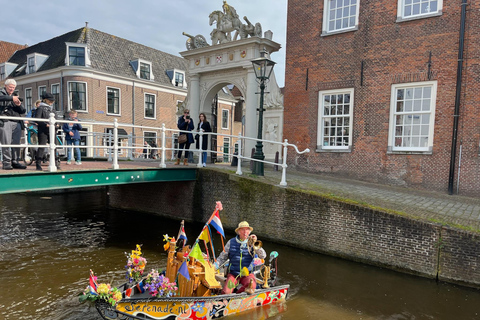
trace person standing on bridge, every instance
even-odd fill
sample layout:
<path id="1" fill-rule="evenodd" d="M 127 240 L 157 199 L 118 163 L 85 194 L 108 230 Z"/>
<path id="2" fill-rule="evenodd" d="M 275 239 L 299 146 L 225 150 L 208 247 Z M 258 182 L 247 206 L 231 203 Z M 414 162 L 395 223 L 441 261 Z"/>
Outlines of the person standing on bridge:
<path id="1" fill-rule="evenodd" d="M 180 151 L 179 149 L 177 160 L 175 164 L 175 165 L 179 165 L 180 163 L 181 158 L 182 154 L 182 149 L 185 149 L 184 164 L 184 165 L 188 165 L 188 160 L 190 144 L 195 142 L 192 133 L 187 133 L 187 141 L 184 143 L 180 143 L 179 146 Z M 190 131 L 194 130 L 194 123 L 189 114 L 189 110 L 185 108 L 184 113 L 184 115 L 179 117 L 177 124 L 178 129 L 181 130 Z"/>
<path id="2" fill-rule="evenodd" d="M 200 113 L 199 118 L 199 122 L 197 130 L 199 132 L 212 132 L 211 126 L 210 125 L 206 118 L 205 114 L 204 113 Z M 195 137 L 196 141 L 196 149 L 198 149 L 207 150 L 208 146 L 208 135 L 202 135 L 202 144 L 200 148 L 200 136 L 198 133 Z M 207 153 L 208 152 L 204 151 L 202 153 L 202 161 L 203 167 L 206 167 Z"/>
<path id="3" fill-rule="evenodd" d="M 50 93 L 44 93 L 42 97 L 43 99 L 38 108 L 36 113 L 35 118 L 42 119 L 49 119 L 50 113 L 54 113 L 53 107 L 52 107 L 55 100 L 54 96 Z M 37 125 L 38 125 L 38 145 L 44 145 L 50 143 L 49 126 L 48 122 L 39 121 Z M 42 163 L 46 148 L 38 148 L 36 159 L 36 170 L 42 171 L 41 163 Z M 59 164 L 57 167 L 59 168 Z"/>
<path id="4" fill-rule="evenodd" d="M 22 106 L 20 98 L 14 93 L 17 85 L 16 81 L 13 79 L 6 79 L 4 87 L 0 92 L 0 115 L 5 116 L 11 116 L 18 117 L 26 112 L 25 108 Z M 24 129 L 23 121 L 16 120 L 0 119 L 0 144 L 4 145 L 15 144 L 20 144 L 21 131 Z M 2 147 L 3 161 L 3 170 L 22 169 L 26 169 L 26 167 L 18 162 L 18 158 L 20 157 L 19 148 Z"/>

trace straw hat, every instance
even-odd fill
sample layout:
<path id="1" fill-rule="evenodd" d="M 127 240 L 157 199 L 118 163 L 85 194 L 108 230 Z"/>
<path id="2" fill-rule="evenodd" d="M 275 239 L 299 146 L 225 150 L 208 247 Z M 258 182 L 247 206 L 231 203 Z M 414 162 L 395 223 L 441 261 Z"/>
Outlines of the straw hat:
<path id="1" fill-rule="evenodd" d="M 243 221 L 239 223 L 238 226 L 235 230 L 235 231 L 238 235 L 238 230 L 242 228 L 249 228 L 251 232 L 252 230 L 253 232 L 253 228 L 249 226 L 248 222 L 244 221 Z"/>

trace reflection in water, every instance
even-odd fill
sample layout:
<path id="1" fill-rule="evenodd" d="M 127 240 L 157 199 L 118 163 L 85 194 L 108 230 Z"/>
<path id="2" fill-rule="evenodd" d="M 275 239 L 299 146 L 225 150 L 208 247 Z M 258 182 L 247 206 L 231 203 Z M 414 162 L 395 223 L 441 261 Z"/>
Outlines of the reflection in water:
<path id="1" fill-rule="evenodd" d="M 77 296 L 87 285 L 89 269 L 93 269 L 102 282 L 122 283 L 124 279 L 125 252 L 134 249 L 136 243 L 143 244 L 142 251 L 148 262 L 147 267 L 164 267 L 166 256 L 163 249 L 162 234 L 176 235 L 180 222 L 146 214 L 105 209 L 105 198 L 101 191 L 55 195 L 43 198 L 37 194 L 0 196 L 0 280 L 3 286 L 0 292 L 0 319 L 29 319 L 80 320 L 99 319 L 95 309 L 88 304 L 79 304 Z M 284 320 L 321 319 L 480 319 L 477 303 L 480 298 L 480 291 L 441 283 L 346 261 L 275 244 L 264 241 L 264 247 L 267 253 L 273 250 L 279 251 L 279 283 L 292 285 L 287 303 L 268 306 L 230 317 L 227 319 L 280 319 Z M 185 224 L 190 244 L 197 236 L 204 224 Z M 216 242 L 216 249 L 222 245 Z"/>

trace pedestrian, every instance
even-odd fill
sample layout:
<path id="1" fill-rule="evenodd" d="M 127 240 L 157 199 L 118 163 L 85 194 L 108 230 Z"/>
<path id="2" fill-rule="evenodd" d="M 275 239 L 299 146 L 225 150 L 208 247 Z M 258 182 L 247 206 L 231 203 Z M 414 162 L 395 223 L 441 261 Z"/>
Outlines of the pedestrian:
<path id="1" fill-rule="evenodd" d="M 197 129 L 198 132 L 212 132 L 211 126 L 207 120 L 206 116 L 204 113 L 200 113 L 199 118 L 199 123 Z M 202 142 L 201 149 L 203 150 L 207 150 L 208 146 L 208 135 L 202 135 Z M 204 151 L 202 153 L 202 163 L 203 167 L 206 167 L 207 153 L 208 152 Z M 200 149 L 200 136 L 198 133 L 195 137 L 196 141 L 196 149 Z"/>
<path id="2" fill-rule="evenodd" d="M 79 122 L 78 124 L 77 111 L 73 110 L 69 110 L 69 120 L 73 122 L 63 124 L 62 128 L 65 133 L 65 138 L 67 145 L 72 145 L 76 147 L 74 147 L 75 153 L 75 165 L 81 165 L 81 153 L 79 148 L 81 136 L 80 135 L 80 130 L 83 128 Z M 67 165 L 71 164 L 72 160 L 73 148 L 67 148 Z"/>
<path id="3" fill-rule="evenodd" d="M 22 105 L 19 97 L 14 94 L 15 89 L 17 85 L 16 81 L 13 79 L 6 79 L 4 87 L 0 92 L 0 115 L 5 116 L 14 116 L 18 117 L 25 114 L 26 110 Z M 23 120 L 12 120 L 0 119 L 0 144 L 5 145 L 16 144 L 20 144 L 21 133 L 24 126 Z M 3 161 L 2 166 L 3 170 L 22 169 L 26 169 L 26 167 L 18 162 L 20 155 L 20 148 L 2 147 Z"/>
<path id="4" fill-rule="evenodd" d="M 193 137 L 192 133 L 187 133 L 187 138 L 186 142 L 182 143 L 179 144 L 179 148 L 178 157 L 176 162 L 175 165 L 179 165 L 180 163 L 181 158 L 182 154 L 182 149 L 185 149 L 184 164 L 184 165 L 188 165 L 188 160 L 190 144 L 194 142 L 195 141 Z M 181 130 L 188 131 L 192 131 L 194 128 L 194 123 L 189 114 L 189 110 L 185 109 L 184 111 L 184 115 L 179 117 L 177 124 L 178 129 Z"/>
<path id="5" fill-rule="evenodd" d="M 49 119 L 50 113 L 54 113 L 53 108 L 53 104 L 55 100 L 54 96 L 50 93 L 44 93 L 42 97 L 42 101 L 37 109 L 36 116 L 37 119 Z M 48 122 L 40 121 L 38 123 L 38 141 L 39 145 L 44 145 L 50 143 L 49 126 L 50 126 Z M 38 148 L 36 160 L 36 170 L 42 171 L 41 163 L 42 163 L 45 152 L 45 148 Z"/>
<path id="6" fill-rule="evenodd" d="M 253 273 L 253 262 L 255 258 L 261 259 L 265 259 L 266 253 L 264 249 L 262 248 L 255 249 L 254 244 L 257 240 L 256 235 L 250 234 L 253 229 L 246 221 L 241 221 L 236 230 L 237 236 L 234 238 L 229 240 L 225 246 L 225 250 L 221 252 L 215 264 L 216 269 L 225 263 L 228 258 L 230 261 L 227 277 L 222 292 L 224 294 L 231 294 L 233 290 L 229 283 L 233 283 L 235 288 L 239 282 L 241 286 L 235 293 L 241 293 L 248 289 L 256 289 L 256 281 Z M 247 268 L 250 273 L 246 276 L 241 275 L 242 268 Z"/>
<path id="7" fill-rule="evenodd" d="M 147 141 L 145 140 L 144 142 L 143 157 L 145 159 L 149 158 L 148 157 L 148 150 L 150 146 L 149 145 Z"/>

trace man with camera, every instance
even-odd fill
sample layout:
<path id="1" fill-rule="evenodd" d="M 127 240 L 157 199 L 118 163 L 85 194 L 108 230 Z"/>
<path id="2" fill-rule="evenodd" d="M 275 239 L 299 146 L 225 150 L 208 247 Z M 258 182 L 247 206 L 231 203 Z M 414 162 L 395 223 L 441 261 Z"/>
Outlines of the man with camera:
<path id="1" fill-rule="evenodd" d="M 190 144 L 195 142 L 194 138 L 192 133 L 186 133 L 186 141 L 182 142 L 179 141 L 179 149 L 177 160 L 174 164 L 179 166 L 182 154 L 182 149 L 185 149 L 184 165 L 188 165 L 188 160 Z M 179 117 L 177 124 L 178 130 L 192 131 L 194 128 L 194 122 L 190 117 L 190 113 L 188 109 L 184 109 L 184 115 Z"/>
<path id="2" fill-rule="evenodd" d="M 0 92 L 0 115 L 5 116 L 13 116 L 18 117 L 26 112 L 25 108 L 21 104 L 22 99 L 15 95 L 14 92 L 17 85 L 16 81 L 13 79 L 7 79 L 5 82 L 5 86 Z M 0 144 L 5 145 L 9 145 L 13 143 L 20 143 L 21 132 L 24 127 L 22 120 L 16 120 L 0 119 Z M 3 161 L 3 170 L 24 169 L 27 167 L 18 162 L 19 156 L 19 148 L 2 147 Z"/>

